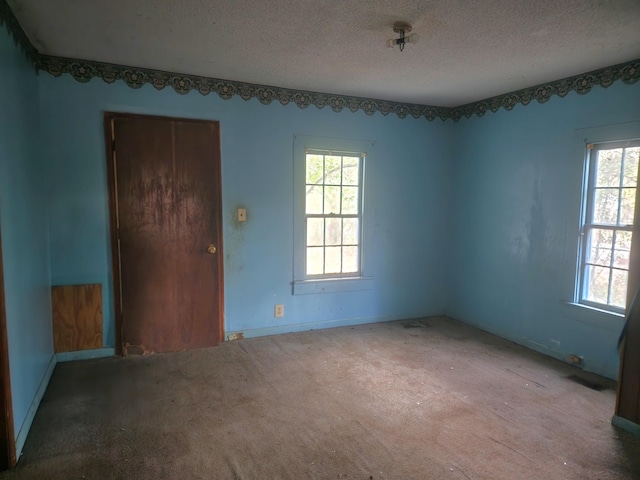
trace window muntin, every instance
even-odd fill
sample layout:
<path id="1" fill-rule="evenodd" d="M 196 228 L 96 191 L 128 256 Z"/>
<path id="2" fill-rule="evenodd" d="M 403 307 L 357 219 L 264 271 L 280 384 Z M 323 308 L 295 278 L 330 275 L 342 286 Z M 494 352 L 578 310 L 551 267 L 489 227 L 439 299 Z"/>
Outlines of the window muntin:
<path id="1" fill-rule="evenodd" d="M 580 276 L 579 283 L 579 302 L 617 312 L 622 312 L 626 309 L 627 284 L 632 235 L 636 204 L 638 172 L 640 156 L 640 141 L 589 145 L 589 177 L 584 213 L 584 222 L 582 231 Z"/>
<path id="2" fill-rule="evenodd" d="M 304 273 L 306 278 L 329 278 L 347 276 L 357 276 L 361 274 L 362 212 L 363 171 L 365 155 L 360 153 L 305 149 L 305 190 Z"/>

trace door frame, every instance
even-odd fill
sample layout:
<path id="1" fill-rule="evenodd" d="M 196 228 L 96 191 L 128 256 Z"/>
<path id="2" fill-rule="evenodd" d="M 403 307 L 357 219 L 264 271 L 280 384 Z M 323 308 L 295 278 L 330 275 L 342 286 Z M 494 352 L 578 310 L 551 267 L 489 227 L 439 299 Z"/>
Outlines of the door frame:
<path id="1" fill-rule="evenodd" d="M 112 270 L 113 306 L 115 329 L 115 349 L 117 355 L 123 355 L 123 324 L 121 270 L 121 264 L 118 233 L 119 220 L 118 215 L 116 158 L 114 120 L 118 118 L 163 120 L 211 124 L 216 124 L 218 129 L 218 145 L 219 153 L 216 157 L 214 168 L 217 177 L 212 181 L 218 193 L 217 204 L 214 209 L 218 223 L 216 230 L 218 238 L 212 239 L 218 247 L 219 260 L 218 265 L 218 327 L 219 341 L 224 342 L 224 272 L 222 208 L 221 153 L 219 121 L 163 116 L 136 114 L 117 112 L 104 112 L 104 126 L 109 206 L 109 218 Z"/>
<path id="2" fill-rule="evenodd" d="M 4 270 L 2 256 L 2 245 L 0 240 L 0 376 L 0 407 L 2 418 L 0 421 L 0 470 L 4 470 L 15 466 L 17 462 L 16 453 L 16 443 L 14 425 L 8 349 L 8 342 L 6 318 L 4 276 Z"/>
<path id="3" fill-rule="evenodd" d="M 625 419 L 624 428 L 630 429 L 633 424 L 632 431 L 637 434 L 640 430 L 640 387 L 638 383 L 640 379 L 640 365 L 637 360 L 640 356 L 640 311 L 639 298 L 635 298 L 636 293 L 640 287 L 640 189 L 636 193 L 635 209 L 629 265 L 627 295 L 626 303 L 624 332 L 619 345 L 619 365 L 617 382 L 615 412 L 613 420 L 613 424 L 619 424 L 619 418 Z M 637 177 L 640 178 L 640 164 Z"/>

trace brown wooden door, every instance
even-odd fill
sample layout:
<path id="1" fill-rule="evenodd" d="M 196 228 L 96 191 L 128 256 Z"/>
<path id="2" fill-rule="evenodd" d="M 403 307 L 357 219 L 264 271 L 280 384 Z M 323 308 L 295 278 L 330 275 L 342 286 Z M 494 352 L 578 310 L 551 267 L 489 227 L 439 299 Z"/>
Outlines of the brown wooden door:
<path id="1" fill-rule="evenodd" d="M 114 271 L 119 269 L 121 313 L 121 342 L 124 354 L 135 353 L 168 352 L 216 345 L 222 337 L 222 301 L 223 297 L 221 228 L 220 153 L 219 123 L 215 122 L 106 114 L 111 127 L 114 197 L 116 237 L 114 241 L 119 259 L 119 265 L 114 264 Z"/>
<path id="2" fill-rule="evenodd" d="M 616 415 L 630 421 L 640 425 L 640 308 L 637 307 L 632 310 L 627 327 L 626 336 L 621 355 L 621 363 L 619 377 Z"/>
<path id="3" fill-rule="evenodd" d="M 4 285 L 2 254 L 2 247 L 0 243 L 0 470 L 4 470 L 15 466 L 17 461 L 16 456 L 16 448 L 14 430 L 11 386 L 9 365 L 8 342 L 6 320 Z"/>
<path id="4" fill-rule="evenodd" d="M 618 376 L 618 388 L 615 415 L 640 425 L 640 290 L 640 196 L 637 192 L 635 210 L 633 234 L 630 255 L 630 267 L 628 281 L 627 304 L 627 314 L 625 330 L 620 356 L 620 366 Z"/>

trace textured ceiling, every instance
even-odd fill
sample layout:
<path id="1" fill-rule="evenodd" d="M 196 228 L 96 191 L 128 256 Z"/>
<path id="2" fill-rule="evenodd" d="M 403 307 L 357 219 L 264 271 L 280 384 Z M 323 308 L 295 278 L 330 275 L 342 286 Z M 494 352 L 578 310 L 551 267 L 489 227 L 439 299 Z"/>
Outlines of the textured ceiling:
<path id="1" fill-rule="evenodd" d="M 439 106 L 456 106 L 523 88 L 640 58 L 640 0 L 287 0 L 252 1 L 247 0 L 7 0 L 35 47 L 43 54 L 89 60 L 282 87 Z M 407 46 L 403 52 L 385 47 L 386 41 L 394 36 L 391 25 L 398 20 L 411 22 L 421 41 Z"/>

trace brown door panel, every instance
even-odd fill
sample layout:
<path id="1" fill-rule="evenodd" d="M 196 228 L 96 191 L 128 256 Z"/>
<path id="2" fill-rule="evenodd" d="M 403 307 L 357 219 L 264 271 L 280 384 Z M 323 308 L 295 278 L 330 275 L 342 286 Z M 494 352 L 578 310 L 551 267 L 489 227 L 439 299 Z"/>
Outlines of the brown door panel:
<path id="1" fill-rule="evenodd" d="M 113 121 L 115 145 L 115 190 L 118 228 L 122 311 L 121 330 L 124 353 L 168 352 L 215 345 L 220 341 L 222 328 L 222 277 L 221 260 L 219 127 L 216 122 L 193 121 L 147 117 L 115 117 Z M 217 253 L 210 255 L 206 249 L 211 244 L 216 245 Z"/>

